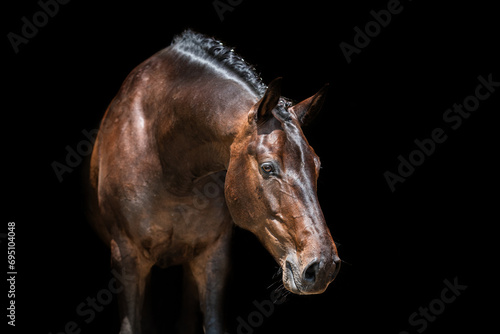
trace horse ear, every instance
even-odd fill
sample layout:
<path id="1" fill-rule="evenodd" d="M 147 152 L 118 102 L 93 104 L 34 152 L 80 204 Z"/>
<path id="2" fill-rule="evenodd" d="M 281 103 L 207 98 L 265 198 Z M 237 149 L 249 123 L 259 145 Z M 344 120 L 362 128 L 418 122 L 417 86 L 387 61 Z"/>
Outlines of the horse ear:
<path id="1" fill-rule="evenodd" d="M 255 107 L 249 116 L 249 122 L 256 121 L 260 122 L 266 120 L 272 116 L 272 111 L 277 105 L 279 101 L 281 94 L 281 84 L 282 78 L 278 77 L 271 82 L 268 86 L 266 91 L 264 95 L 259 102 L 256 103 Z"/>
<path id="2" fill-rule="evenodd" d="M 290 108 L 294 112 L 302 126 L 306 126 L 314 119 L 319 112 L 323 105 L 326 98 L 328 88 L 329 84 L 327 83 L 314 95 L 309 98 L 302 101 Z"/>

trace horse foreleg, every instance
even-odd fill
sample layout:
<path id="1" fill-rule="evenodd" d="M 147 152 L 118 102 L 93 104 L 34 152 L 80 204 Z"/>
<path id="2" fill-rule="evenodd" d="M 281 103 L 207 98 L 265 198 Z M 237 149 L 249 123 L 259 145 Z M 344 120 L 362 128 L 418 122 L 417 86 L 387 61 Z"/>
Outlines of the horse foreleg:
<path id="1" fill-rule="evenodd" d="M 223 315 L 223 301 L 224 289 L 226 285 L 226 280 L 229 268 L 229 241 L 230 233 L 227 233 L 220 237 L 216 243 L 210 246 L 195 258 L 189 262 L 189 267 L 191 271 L 198 290 L 201 312 L 202 310 L 204 329 L 206 334 L 220 334 L 224 333 Z"/>
<path id="2" fill-rule="evenodd" d="M 111 242 L 112 265 L 122 276 L 126 278 L 123 283 L 123 291 L 118 295 L 121 323 L 120 334 L 139 334 L 142 332 L 141 325 L 141 315 L 144 303 L 145 289 L 146 285 L 152 265 L 145 260 L 128 239 L 129 238 L 114 238 Z"/>
<path id="3" fill-rule="evenodd" d="M 200 304 L 197 283 L 194 278 L 189 265 L 187 263 L 183 268 L 183 282 L 181 312 L 180 318 L 177 324 L 177 333 L 182 334 L 197 334 L 200 324 Z"/>

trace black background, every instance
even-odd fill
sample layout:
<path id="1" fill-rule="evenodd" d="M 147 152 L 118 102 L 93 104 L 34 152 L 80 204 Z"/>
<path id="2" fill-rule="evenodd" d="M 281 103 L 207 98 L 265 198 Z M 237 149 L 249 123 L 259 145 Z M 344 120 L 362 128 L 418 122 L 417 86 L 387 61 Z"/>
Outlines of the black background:
<path id="1" fill-rule="evenodd" d="M 353 44 L 355 26 L 362 28 L 373 19 L 369 12 L 387 8 L 388 1 L 344 2 L 295 1 L 243 1 L 220 20 L 211 1 L 69 2 L 15 54 L 6 36 L 10 32 L 20 34 L 23 15 L 30 19 L 41 7 L 33 0 L 2 5 L 4 71 L 2 127 L 4 189 L 1 232 L 6 233 L 7 221 L 16 221 L 17 272 L 16 293 L 16 332 L 60 333 L 68 321 L 75 321 L 83 333 L 118 333 L 119 325 L 116 298 L 88 324 L 76 312 L 77 306 L 106 287 L 111 278 L 109 252 L 87 224 L 83 212 L 80 177 L 81 165 L 59 182 L 51 166 L 53 161 L 64 163 L 67 145 L 74 148 L 85 138 L 81 131 L 96 128 L 106 108 L 128 73 L 143 60 L 170 44 L 172 37 L 188 27 L 224 41 L 255 66 L 267 83 L 279 75 L 284 78 L 283 95 L 299 100 L 314 94 L 324 83 L 330 82 L 329 97 L 322 113 L 306 131 L 310 143 L 322 159 L 323 167 L 319 183 L 319 198 L 343 262 L 340 274 L 324 294 L 315 296 L 291 296 L 256 328 L 254 333 L 360 333 L 371 331 L 388 333 L 415 332 L 407 317 L 440 296 L 446 279 L 468 286 L 466 290 L 425 328 L 425 333 L 459 332 L 467 328 L 484 333 L 494 314 L 497 256 L 498 194 L 497 190 L 498 120 L 500 87 L 455 131 L 442 120 L 445 111 L 474 93 L 480 75 L 500 82 L 499 21 L 497 11 L 487 2 L 458 2 L 402 1 L 403 10 L 348 63 L 338 45 L 342 42 Z M 233 270 L 227 304 L 228 333 L 237 333 L 237 317 L 247 318 L 256 309 L 252 301 L 268 300 L 277 265 L 250 233 L 237 229 L 235 235 Z M 416 147 L 413 140 L 429 138 L 432 129 L 442 127 L 449 137 L 392 193 L 383 175 L 385 171 L 397 172 L 399 154 L 407 157 Z M 178 314 L 180 272 L 177 267 L 162 271 L 156 269 L 152 284 L 159 289 L 155 304 L 163 330 L 172 327 Z M 7 287 L 0 293 L 5 310 Z M 2 239 L 2 253 L 6 254 L 6 239 Z"/>

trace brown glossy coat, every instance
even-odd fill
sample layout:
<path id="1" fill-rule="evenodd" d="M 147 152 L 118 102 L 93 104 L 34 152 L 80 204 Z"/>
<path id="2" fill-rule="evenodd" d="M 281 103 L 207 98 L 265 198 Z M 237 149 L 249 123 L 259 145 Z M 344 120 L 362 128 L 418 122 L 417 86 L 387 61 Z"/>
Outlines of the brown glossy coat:
<path id="1" fill-rule="evenodd" d="M 280 79 L 274 80 L 269 86 L 264 96 L 260 96 L 231 71 L 215 61 L 210 62 L 173 45 L 159 52 L 134 69 L 127 78 L 103 118 L 92 156 L 90 170 L 90 214 L 93 225 L 100 236 L 111 249 L 112 265 L 129 278 L 120 297 L 121 333 L 141 333 L 148 324 L 142 321 L 145 292 L 152 266 L 184 265 L 185 292 L 196 292 L 197 299 L 184 302 L 186 324 L 182 333 L 193 332 L 195 307 L 201 308 L 205 333 L 223 333 L 221 301 L 229 267 L 229 244 L 233 223 L 254 233 L 282 268 L 284 287 L 296 294 L 322 293 L 337 274 L 340 264 L 335 245 L 325 222 L 316 193 L 316 183 L 321 163 L 302 133 L 301 126 L 319 110 L 323 102 L 325 89 L 314 96 L 291 107 L 280 95 Z"/>

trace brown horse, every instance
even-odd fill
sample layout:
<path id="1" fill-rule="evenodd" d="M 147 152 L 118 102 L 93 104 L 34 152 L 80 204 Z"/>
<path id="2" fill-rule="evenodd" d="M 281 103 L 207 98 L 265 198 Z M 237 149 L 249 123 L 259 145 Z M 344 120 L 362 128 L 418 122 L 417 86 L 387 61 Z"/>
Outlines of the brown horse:
<path id="1" fill-rule="evenodd" d="M 184 265 L 184 289 L 196 299 L 184 302 L 183 318 L 189 320 L 182 333 L 194 332 L 194 315 L 201 309 L 205 333 L 223 333 L 221 301 L 228 271 L 231 235 L 234 224 L 254 233 L 281 267 L 284 287 L 295 294 L 321 294 L 338 273 L 340 263 L 335 244 L 331 236 L 317 198 L 317 180 L 320 168 L 320 160 L 308 143 L 301 129 L 320 109 L 324 100 L 326 88 L 304 101 L 295 104 L 280 95 L 280 79 L 275 79 L 266 87 L 250 66 L 231 49 L 216 40 L 188 30 L 175 39 L 170 47 L 165 48 L 141 64 L 129 74 L 104 116 L 92 154 L 90 170 L 90 217 L 98 234 L 111 249 L 112 266 L 128 278 L 119 299 L 122 333 L 141 333 L 147 325 L 143 319 L 143 304 L 152 266 Z"/>

